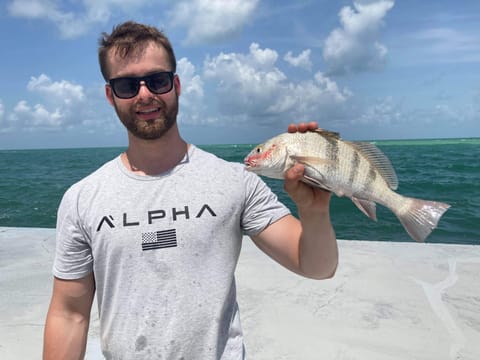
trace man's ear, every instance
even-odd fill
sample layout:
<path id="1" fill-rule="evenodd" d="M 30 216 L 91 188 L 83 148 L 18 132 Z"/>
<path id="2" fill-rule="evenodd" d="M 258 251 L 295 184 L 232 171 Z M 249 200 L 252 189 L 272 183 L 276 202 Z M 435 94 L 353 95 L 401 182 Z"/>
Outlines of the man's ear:
<path id="1" fill-rule="evenodd" d="M 113 95 L 114 96 L 112 89 L 110 85 L 106 84 L 105 87 L 105 94 L 108 101 L 113 107 L 114 105 Z"/>
<path id="2" fill-rule="evenodd" d="M 180 96 L 181 92 L 181 85 L 180 80 L 178 75 L 175 75 L 174 78 L 174 84 L 177 96 Z"/>

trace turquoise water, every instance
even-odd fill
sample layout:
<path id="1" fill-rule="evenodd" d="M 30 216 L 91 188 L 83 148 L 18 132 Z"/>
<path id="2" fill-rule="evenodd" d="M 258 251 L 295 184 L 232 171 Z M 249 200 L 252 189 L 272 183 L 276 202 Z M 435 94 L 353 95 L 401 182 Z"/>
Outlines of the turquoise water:
<path id="1" fill-rule="evenodd" d="M 377 141 L 376 144 L 390 159 L 397 172 L 400 184 L 397 191 L 403 195 L 446 202 L 452 205 L 442 218 L 437 228 L 426 241 L 440 243 L 473 244 L 480 245 L 480 138 L 468 139 L 412 140 Z M 31 227 L 55 227 L 57 207 L 65 190 L 72 184 L 92 172 L 102 164 L 118 155 L 124 149 L 120 148 L 88 148 L 83 149 L 27 150 L 12 150 L 0 151 L 0 226 Z M 366 217 L 347 199 L 333 196 L 331 210 L 333 221 L 338 238 L 347 239 L 390 241 L 412 241 L 394 215 L 387 209 L 381 206 L 377 207 L 378 222 L 374 222 Z M 200 147 L 230 161 L 240 162 L 254 145 L 210 145 Z M 264 179 L 277 194 L 281 200 L 295 212 L 294 206 L 283 190 L 282 180 Z"/>

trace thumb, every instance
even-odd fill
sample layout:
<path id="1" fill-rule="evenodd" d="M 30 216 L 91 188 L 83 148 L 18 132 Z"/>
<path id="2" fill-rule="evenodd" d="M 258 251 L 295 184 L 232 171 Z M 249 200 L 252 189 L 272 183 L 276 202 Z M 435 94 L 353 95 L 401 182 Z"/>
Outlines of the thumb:
<path id="1" fill-rule="evenodd" d="M 301 180 L 304 174 L 305 169 L 303 165 L 298 163 L 295 163 L 291 168 L 286 171 L 284 176 L 286 184 L 287 182 L 289 187 L 290 186 L 294 186 L 299 184 L 296 184 Z"/>
<path id="2" fill-rule="evenodd" d="M 284 189 L 289 195 L 295 203 L 302 203 L 308 199 L 311 195 L 311 189 L 306 185 L 300 181 L 303 177 L 305 168 L 302 164 L 297 163 L 288 170 L 285 174 Z"/>

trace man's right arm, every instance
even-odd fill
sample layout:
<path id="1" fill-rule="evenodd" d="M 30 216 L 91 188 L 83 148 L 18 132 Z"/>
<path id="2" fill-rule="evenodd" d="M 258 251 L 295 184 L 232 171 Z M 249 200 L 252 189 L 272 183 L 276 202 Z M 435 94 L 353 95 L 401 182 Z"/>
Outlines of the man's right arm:
<path id="1" fill-rule="evenodd" d="M 43 357 L 44 360 L 58 359 L 83 359 L 85 354 L 91 307 L 93 301 L 95 290 L 95 284 L 92 272 L 87 276 L 77 280 L 63 280 L 55 277 L 54 281 L 52 298 L 48 312 L 45 327 Z"/>

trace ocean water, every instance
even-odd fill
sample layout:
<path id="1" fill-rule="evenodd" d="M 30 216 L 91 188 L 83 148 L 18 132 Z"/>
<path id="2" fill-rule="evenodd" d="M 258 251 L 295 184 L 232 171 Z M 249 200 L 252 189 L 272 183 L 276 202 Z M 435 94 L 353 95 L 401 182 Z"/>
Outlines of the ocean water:
<path id="1" fill-rule="evenodd" d="M 439 225 L 427 239 L 427 242 L 438 243 L 471 244 L 480 245 L 480 138 L 463 139 L 379 141 L 375 144 L 389 157 L 397 173 L 399 184 L 398 193 L 408 196 L 445 202 L 452 206 L 441 219 Z M 57 208 L 64 192 L 68 187 L 123 151 L 123 148 L 88 148 L 82 149 L 26 150 L 8 150 L 0 151 L 0 226 L 55 228 Z M 338 239 L 376 240 L 381 241 L 412 241 L 392 212 L 385 207 L 377 206 L 377 222 L 370 220 L 357 209 L 349 199 L 333 196 L 331 204 L 331 215 Z M 218 145 L 198 146 L 229 161 L 241 162 L 254 145 L 245 145 Z M 283 190 L 283 181 L 265 178 L 266 182 L 286 205 L 296 214 L 295 206 Z"/>

